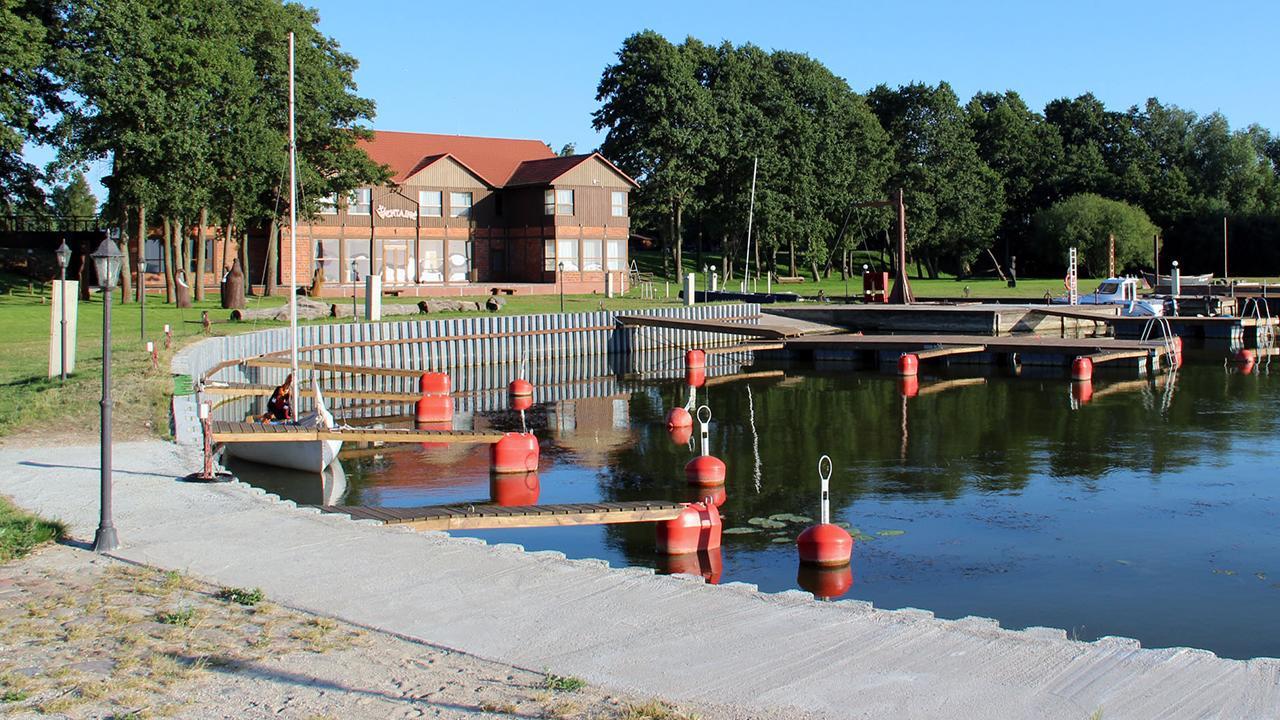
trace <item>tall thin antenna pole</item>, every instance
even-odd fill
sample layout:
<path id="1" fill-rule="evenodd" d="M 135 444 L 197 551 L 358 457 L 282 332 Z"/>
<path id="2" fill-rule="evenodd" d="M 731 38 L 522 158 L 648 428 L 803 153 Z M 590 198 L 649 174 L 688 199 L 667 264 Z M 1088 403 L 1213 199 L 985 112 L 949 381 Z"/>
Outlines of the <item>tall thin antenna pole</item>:
<path id="1" fill-rule="evenodd" d="M 294 53 L 294 34 L 290 32 L 288 38 L 289 89 L 288 98 L 289 122 L 289 164 L 290 186 L 289 220 L 290 230 L 290 268 L 289 301 L 291 363 L 290 368 L 293 378 L 291 386 L 291 405 L 295 419 L 298 413 L 298 379 L 296 284 L 296 207 L 297 201 L 296 182 L 295 110 Z"/>
<path id="2" fill-rule="evenodd" d="M 1229 279 L 1228 264 L 1228 237 L 1227 216 L 1224 214 L 1223 221 L 1223 239 L 1224 257 L 1223 261 L 1224 265 L 1223 275 L 1224 279 Z"/>
<path id="3" fill-rule="evenodd" d="M 750 196 L 747 235 L 746 253 L 744 261 L 744 269 L 743 292 L 749 292 L 751 247 L 754 204 L 758 163 L 758 156 L 753 159 L 753 165 L 752 182 Z"/>

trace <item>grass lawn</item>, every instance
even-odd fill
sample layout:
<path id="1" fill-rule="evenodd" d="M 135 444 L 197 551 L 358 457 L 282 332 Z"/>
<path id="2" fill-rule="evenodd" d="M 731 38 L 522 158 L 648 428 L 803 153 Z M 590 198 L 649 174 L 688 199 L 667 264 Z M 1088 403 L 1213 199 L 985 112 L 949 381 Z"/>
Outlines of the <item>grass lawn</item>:
<path id="1" fill-rule="evenodd" d="M 57 539 L 63 535 L 65 529 L 60 523 L 47 521 L 28 514 L 16 508 L 4 497 L 0 495 L 0 564 L 25 555 L 40 544 Z"/>

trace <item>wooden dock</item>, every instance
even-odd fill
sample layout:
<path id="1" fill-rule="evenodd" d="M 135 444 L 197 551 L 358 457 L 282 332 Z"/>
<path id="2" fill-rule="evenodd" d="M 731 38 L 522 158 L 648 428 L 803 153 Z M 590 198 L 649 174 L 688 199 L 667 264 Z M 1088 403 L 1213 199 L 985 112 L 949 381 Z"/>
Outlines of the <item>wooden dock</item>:
<path id="1" fill-rule="evenodd" d="M 763 316 L 761 322 L 754 324 L 721 320 L 707 320 L 635 315 L 619 315 L 616 320 L 623 326 L 633 328 L 648 327 L 718 333 L 769 340 L 778 340 L 816 334 L 842 332 L 839 327 L 775 316 Z"/>
<path id="2" fill-rule="evenodd" d="M 302 428 L 292 425 L 226 421 L 212 421 L 212 442 L 274 442 L 320 440 L 339 440 L 357 442 L 407 443 L 462 443 L 485 444 L 497 443 L 504 435 L 502 431 L 492 430 L 460 431 L 456 430 L 378 429 L 370 428 L 339 428 L 330 430 L 321 428 Z"/>
<path id="3" fill-rule="evenodd" d="M 840 327 L 846 330 L 875 334 L 899 333 L 918 334 L 951 334 L 989 337 L 1016 334 L 1035 334 L 1050 337 L 1064 337 L 1106 334 L 1106 321 L 1116 318 L 1119 307 L 1058 306 L 1025 304 L 956 303 L 951 304 L 876 305 L 864 304 L 824 305 L 772 308 L 767 312 L 771 315 Z"/>
<path id="4" fill-rule="evenodd" d="M 339 399 L 389 401 L 405 403 L 414 403 L 421 397 L 421 393 L 411 393 L 377 390 L 359 390 L 321 387 L 321 391 L 326 398 Z M 242 396 L 270 396 L 277 386 L 260 384 L 214 382 L 205 384 L 202 389 L 204 394 L 241 397 Z M 311 384 L 301 384 L 298 391 L 301 397 L 309 397 L 311 393 Z"/>
<path id="5" fill-rule="evenodd" d="M 787 340 L 785 352 L 821 360 L 834 360 L 862 355 L 873 357 L 877 363 L 893 360 L 903 353 L 917 354 L 921 360 L 950 358 L 960 362 L 994 364 L 998 359 L 1013 358 L 1030 364 L 1069 366 L 1076 357 L 1090 357 L 1095 364 L 1131 359 L 1143 364 L 1155 361 L 1158 369 L 1168 348 L 1162 341 L 1116 340 L 1108 338 L 1058 338 L 1033 335 L 1004 336 L 922 335 L 849 335 L 794 338 Z"/>
<path id="6" fill-rule="evenodd" d="M 320 506 L 322 512 L 348 515 L 353 519 L 375 520 L 390 525 L 405 525 L 417 530 L 465 530 L 589 525 L 663 521 L 677 517 L 686 504 L 661 501 L 616 502 L 509 506 L 477 504 L 400 508 L 356 506 Z"/>

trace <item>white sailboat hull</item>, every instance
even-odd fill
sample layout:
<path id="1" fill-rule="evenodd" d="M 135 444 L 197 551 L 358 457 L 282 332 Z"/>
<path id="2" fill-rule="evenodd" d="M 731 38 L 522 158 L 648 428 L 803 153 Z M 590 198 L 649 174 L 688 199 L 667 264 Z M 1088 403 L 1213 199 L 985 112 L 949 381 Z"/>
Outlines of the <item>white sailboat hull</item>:
<path id="1" fill-rule="evenodd" d="M 271 466 L 310 472 L 323 472 L 336 458 L 342 446 L 342 440 L 297 440 L 292 441 L 229 443 L 225 444 L 225 452 L 237 458 Z"/>

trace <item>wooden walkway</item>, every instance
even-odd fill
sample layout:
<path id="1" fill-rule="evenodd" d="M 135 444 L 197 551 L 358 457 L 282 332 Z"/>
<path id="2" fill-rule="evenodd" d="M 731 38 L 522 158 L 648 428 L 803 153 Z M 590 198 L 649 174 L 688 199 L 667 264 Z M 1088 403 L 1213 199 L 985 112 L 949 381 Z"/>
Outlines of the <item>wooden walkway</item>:
<path id="1" fill-rule="evenodd" d="M 775 316 L 764 316 L 759 324 L 750 324 L 727 321 L 722 319 L 706 320 L 634 315 L 619 315 L 616 320 L 624 327 L 649 327 L 719 333 L 771 340 L 778 340 L 814 334 L 843 332 L 840 328 Z"/>
<path id="2" fill-rule="evenodd" d="M 415 402 L 421 397 L 421 393 L 413 393 L 373 390 L 358 390 L 321 387 L 321 391 L 326 398 L 343 399 L 393 401 L 408 403 Z M 211 395 L 240 396 L 270 396 L 277 386 L 272 385 L 241 383 L 218 383 L 205 384 L 202 389 L 203 393 Z M 309 396 L 311 392 L 311 385 L 302 383 L 299 387 L 299 396 Z"/>
<path id="3" fill-rule="evenodd" d="M 1077 357 L 1088 357 L 1096 364 L 1130 359 L 1137 360 L 1163 359 L 1169 349 L 1163 341 L 1116 340 L 1109 338 L 1060 338 L 1032 335 L 1002 336 L 927 335 L 840 335 L 796 338 L 786 340 L 787 351 L 801 353 L 819 351 L 838 353 L 842 351 L 874 353 L 882 357 L 895 353 L 916 353 L 921 361 L 937 358 L 984 354 L 1001 356 L 1038 357 L 1040 365 L 1046 361 L 1068 365 Z"/>
<path id="4" fill-rule="evenodd" d="M 406 525 L 417 530 L 462 530 L 590 525 L 663 521 L 677 517 L 686 504 L 660 501 L 617 502 L 507 506 L 476 504 L 402 508 L 355 506 L 320 506 L 322 512 L 348 515 L 353 519 L 375 520 L 385 524 Z"/>
<path id="5" fill-rule="evenodd" d="M 212 442 L 276 442 L 322 440 L 339 440 L 357 442 L 409 443 L 470 443 L 489 444 L 496 443 L 504 436 L 503 432 L 495 430 L 478 430 L 474 431 L 397 429 L 343 428 L 330 430 L 318 428 L 304 428 L 283 424 L 268 424 L 252 422 L 214 421 L 212 425 Z"/>

